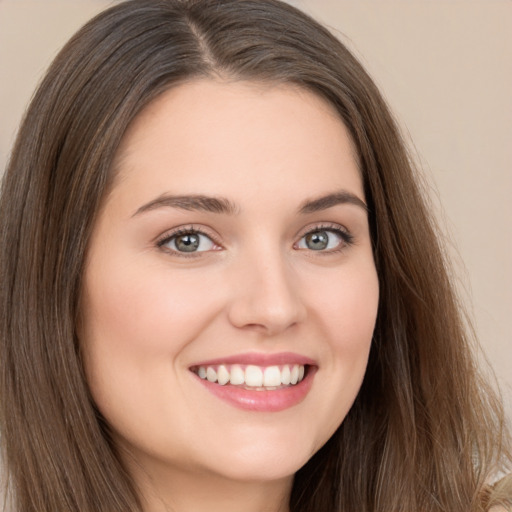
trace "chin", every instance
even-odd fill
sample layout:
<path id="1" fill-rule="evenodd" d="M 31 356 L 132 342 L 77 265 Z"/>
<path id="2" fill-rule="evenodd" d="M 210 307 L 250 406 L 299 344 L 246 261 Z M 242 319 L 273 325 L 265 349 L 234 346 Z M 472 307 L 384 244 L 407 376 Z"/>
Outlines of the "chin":
<path id="1" fill-rule="evenodd" d="M 266 482 L 283 480 L 291 477 L 308 461 L 307 457 L 301 460 L 277 459 L 265 460 L 238 461 L 234 462 L 231 467 L 224 467 L 223 474 L 225 478 L 242 482 Z"/>
<path id="2" fill-rule="evenodd" d="M 228 478 L 243 481 L 268 481 L 285 479 L 294 475 L 300 468 L 306 464 L 311 457 L 320 447 L 310 447 L 309 443 L 301 442 L 289 438 L 288 442 L 273 443 L 268 440 L 264 443 L 255 442 L 249 443 L 239 449 L 231 449 L 229 454 L 225 453 L 218 459 L 217 472 L 221 464 L 223 474 Z"/>

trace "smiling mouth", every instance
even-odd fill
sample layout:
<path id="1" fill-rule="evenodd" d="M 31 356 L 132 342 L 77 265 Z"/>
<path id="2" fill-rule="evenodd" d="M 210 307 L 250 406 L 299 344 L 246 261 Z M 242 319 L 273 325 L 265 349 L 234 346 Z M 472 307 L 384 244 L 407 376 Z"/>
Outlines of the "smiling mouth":
<path id="1" fill-rule="evenodd" d="M 218 365 L 196 366 L 189 369 L 201 379 L 205 380 L 211 383 L 223 386 L 229 385 L 252 391 L 269 391 L 287 388 L 299 384 L 304 378 L 308 372 L 309 365 L 295 364 L 290 364 L 266 366 L 231 364 L 222 364 Z"/>

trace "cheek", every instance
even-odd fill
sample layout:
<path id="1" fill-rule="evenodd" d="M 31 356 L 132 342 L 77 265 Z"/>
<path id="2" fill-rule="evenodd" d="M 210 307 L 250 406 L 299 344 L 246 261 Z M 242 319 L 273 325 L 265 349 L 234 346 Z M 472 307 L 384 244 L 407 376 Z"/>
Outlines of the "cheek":
<path id="1" fill-rule="evenodd" d="M 372 261 L 363 262 L 359 265 L 353 265 L 342 268 L 337 276 L 329 276 L 321 281 L 311 282 L 309 288 L 309 293 L 311 309 L 319 320 L 320 325 L 326 330 L 326 335 L 330 341 L 331 349 L 337 349 L 356 353 L 364 350 L 370 344 L 375 324 L 379 300 L 379 287 L 377 274 Z"/>
<path id="2" fill-rule="evenodd" d="M 208 323 L 215 313 L 215 301 L 207 295 L 198 293 L 198 284 L 193 277 L 181 278 L 179 273 L 172 273 L 163 269 L 143 266 L 102 273 L 89 277 L 84 295 L 84 314 L 88 331 L 84 337 L 89 340 L 101 340 L 101 345 L 106 349 L 137 352 L 140 357 L 150 356 L 160 352 L 177 352 Z"/>
<path id="3" fill-rule="evenodd" d="M 215 315 L 216 307 L 215 301 L 207 294 L 198 294 L 196 280 L 181 278 L 178 272 L 171 273 L 164 269 L 146 265 L 138 266 L 133 265 L 114 268 L 102 268 L 86 275 L 83 298 L 83 328 L 80 336 L 87 378 L 92 395 L 97 405 L 107 419 L 120 430 L 131 428 L 130 415 L 140 416 L 142 410 L 162 410 L 162 404 L 173 399 L 172 392 L 183 385 L 177 378 L 181 373 L 172 370 L 179 368 L 184 348 L 204 330 Z M 155 394 L 155 389 L 166 390 Z"/>
<path id="4" fill-rule="evenodd" d="M 318 401 L 317 416 L 326 418 L 323 433 L 327 439 L 341 424 L 357 396 L 365 374 L 377 313 L 379 298 L 378 278 L 373 263 L 359 267 L 352 266 L 341 271 L 338 279 L 325 280 L 322 291 L 318 286 L 312 288 L 310 308 L 317 320 L 317 324 L 321 330 L 321 337 L 328 342 L 322 346 L 322 360 L 327 362 L 319 371 L 318 380 L 322 385 L 322 399 Z"/>
<path id="5" fill-rule="evenodd" d="M 144 445 L 144 433 L 156 431 L 173 424 L 175 429 L 179 428 L 168 403 L 187 411 L 188 404 L 180 402 L 186 384 L 182 378 L 182 357 L 185 347 L 200 335 L 216 315 L 218 304 L 209 294 L 198 294 L 198 286 L 205 282 L 199 282 L 189 273 L 189 277 L 156 265 L 127 265 L 108 268 L 106 265 L 85 275 L 83 299 L 83 323 L 80 336 L 87 379 L 95 403 L 113 429 L 125 439 L 133 439 Z M 155 423 L 155 411 L 159 411 L 160 423 Z M 162 439 L 166 437 L 165 432 L 159 432 Z"/>
<path id="6" fill-rule="evenodd" d="M 354 273 L 346 276 L 338 293 L 338 301 L 333 300 L 331 308 L 329 312 L 332 344 L 338 370 L 342 376 L 341 381 L 344 385 L 343 379 L 349 380 L 355 388 L 355 394 L 361 385 L 366 369 L 369 352 L 374 332 L 379 300 L 379 287 L 376 272 L 372 266 L 373 272 L 369 271 L 360 274 Z"/>

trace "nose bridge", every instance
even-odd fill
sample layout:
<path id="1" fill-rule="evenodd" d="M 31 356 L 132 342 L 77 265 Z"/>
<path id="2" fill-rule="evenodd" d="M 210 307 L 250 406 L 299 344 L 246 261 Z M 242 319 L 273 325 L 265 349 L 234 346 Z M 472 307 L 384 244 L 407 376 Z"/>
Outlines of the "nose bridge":
<path id="1" fill-rule="evenodd" d="M 260 245 L 256 250 L 249 251 L 240 258 L 238 271 L 236 275 L 235 290 L 230 310 L 230 318 L 232 323 L 238 327 L 245 327 L 258 328 L 270 334 L 275 334 L 301 321 L 305 314 L 305 309 L 302 303 L 293 270 L 283 250 L 277 245 L 268 244 L 264 246 Z"/>

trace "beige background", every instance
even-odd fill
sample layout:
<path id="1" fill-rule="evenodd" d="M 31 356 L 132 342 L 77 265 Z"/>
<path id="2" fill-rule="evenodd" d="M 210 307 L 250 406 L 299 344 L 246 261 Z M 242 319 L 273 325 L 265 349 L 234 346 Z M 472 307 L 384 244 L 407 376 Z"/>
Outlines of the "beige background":
<path id="1" fill-rule="evenodd" d="M 464 295 L 472 298 L 476 327 L 482 344 L 504 388 L 508 411 L 512 413 L 512 230 L 512 3 L 508 0 L 371 0 L 293 0 L 294 4 L 304 9 L 333 28 L 356 53 L 372 74 L 383 91 L 408 137 L 414 141 L 418 157 L 432 184 L 435 204 L 443 204 L 441 218 L 458 265 L 458 275 Z M 19 120 L 37 82 L 59 47 L 88 18 L 112 1 L 102 0 L 0 0 L 0 173 L 4 168 Z"/>

